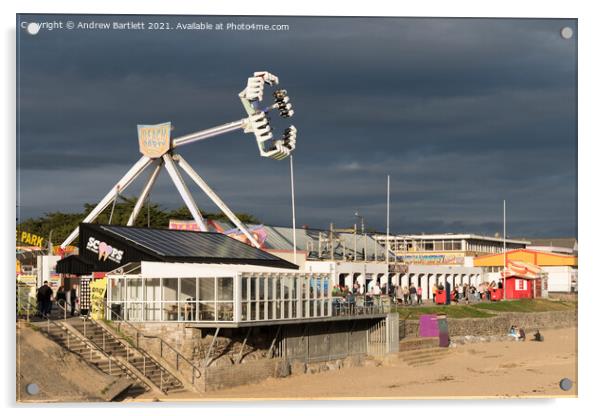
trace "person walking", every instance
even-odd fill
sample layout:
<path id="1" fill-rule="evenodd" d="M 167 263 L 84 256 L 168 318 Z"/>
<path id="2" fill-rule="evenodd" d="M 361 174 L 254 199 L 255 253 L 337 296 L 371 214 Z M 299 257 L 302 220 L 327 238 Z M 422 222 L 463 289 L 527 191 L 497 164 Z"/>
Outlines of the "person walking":
<path id="1" fill-rule="evenodd" d="M 436 282 L 434 282 L 432 288 L 432 293 L 433 303 L 435 303 L 436 299 L 436 293 L 438 289 Z"/>
<path id="2" fill-rule="evenodd" d="M 404 303 L 406 306 L 409 302 L 409 291 L 407 286 L 404 286 L 403 289 L 403 295 Z"/>
<path id="3" fill-rule="evenodd" d="M 410 287 L 410 304 L 415 304 L 417 301 L 416 288 L 413 283 L 412 283 Z"/>
<path id="4" fill-rule="evenodd" d="M 403 305 L 403 289 L 400 284 L 399 286 L 395 287 L 395 296 L 397 299 L 397 303 L 399 303 Z"/>
<path id="5" fill-rule="evenodd" d="M 416 288 L 417 300 L 417 304 L 422 304 L 422 287 L 420 286 L 418 286 L 417 290 Z"/>
<path id="6" fill-rule="evenodd" d="M 47 318 L 51 311 L 52 293 L 53 295 L 52 289 L 48 286 L 48 281 L 44 281 L 43 285 L 39 288 L 37 293 L 37 297 L 40 303 L 40 310 L 42 318 Z"/>
<path id="7" fill-rule="evenodd" d="M 71 310 L 70 315 L 74 317 L 76 306 L 76 304 L 78 300 L 77 293 L 77 286 L 73 285 L 70 291 L 70 302 Z"/>
<path id="8" fill-rule="evenodd" d="M 56 301 L 58 305 L 65 309 L 66 307 L 66 293 L 64 287 L 65 286 L 60 286 L 57 291 L 56 296 Z"/>

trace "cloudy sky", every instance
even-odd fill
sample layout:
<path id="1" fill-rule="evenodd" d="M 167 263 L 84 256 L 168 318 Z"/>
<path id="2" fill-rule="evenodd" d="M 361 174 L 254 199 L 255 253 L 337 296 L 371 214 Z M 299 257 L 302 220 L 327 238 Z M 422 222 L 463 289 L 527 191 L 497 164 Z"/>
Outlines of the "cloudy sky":
<path id="1" fill-rule="evenodd" d="M 20 15 L 21 21 L 169 22 L 172 27 L 181 22 L 288 24 L 289 31 L 101 30 L 41 30 L 35 37 L 22 29 L 18 31 L 18 213 L 22 219 L 57 210 L 76 212 L 87 202 L 97 202 L 139 157 L 136 125 L 172 121 L 175 137 L 245 116 L 237 96 L 254 70 L 268 70 L 278 75 L 291 96 L 297 114 L 291 120 L 299 130 L 295 161 L 297 223 L 313 227 L 352 226 L 356 209 L 365 217 L 366 227 L 386 230 L 386 175 L 391 175 L 391 231 L 395 233 L 468 232 L 491 234 L 502 230 L 502 199 L 507 199 L 508 235 L 538 237 L 577 235 L 577 211 L 576 20 L 492 19 L 241 17 L 58 16 Z M 181 148 L 181 153 L 235 211 L 250 212 L 269 224 L 290 225 L 289 162 L 260 158 L 253 135 L 236 132 Z M 152 192 L 151 200 L 171 209 L 183 204 L 165 172 Z M 200 207 L 212 211 L 217 208 L 190 184 Z M 562 27 L 572 27 L 575 35 L 567 40 L 559 35 Z M 127 189 L 126 195 L 137 195 L 143 182 Z M 274 120 L 276 133 L 285 127 L 284 121 Z"/>

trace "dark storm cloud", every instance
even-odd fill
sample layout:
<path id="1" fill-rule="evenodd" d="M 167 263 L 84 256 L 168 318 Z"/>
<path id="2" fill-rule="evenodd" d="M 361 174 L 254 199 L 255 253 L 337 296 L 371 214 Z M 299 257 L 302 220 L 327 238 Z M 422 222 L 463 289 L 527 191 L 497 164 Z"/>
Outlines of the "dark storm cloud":
<path id="1" fill-rule="evenodd" d="M 576 42 L 560 38 L 560 27 L 576 25 L 569 20 L 335 18 L 171 17 L 160 19 L 174 24 L 179 21 L 285 23 L 291 26 L 290 32 L 146 31 L 52 31 L 33 36 L 19 33 L 19 105 L 21 216 L 26 217 L 54 209 L 77 210 L 85 202 L 97 201 L 137 158 L 136 124 L 172 121 L 177 136 L 243 117 L 237 95 L 253 70 L 267 69 L 279 75 L 292 96 L 297 115 L 292 120 L 300 132 L 295 156 L 298 223 L 325 227 L 331 220 L 344 226 L 354 221 L 353 212 L 358 208 L 372 227 L 384 229 L 386 174 L 392 176 L 392 229 L 396 232 L 499 232 L 501 199 L 509 200 L 509 232 L 518 235 L 576 235 Z M 250 211 L 269 223 L 289 224 L 290 200 L 287 163 L 258 158 L 253 136 L 236 133 L 182 148 L 182 154 L 236 211 Z M 164 177 L 153 192 L 154 200 L 166 206 L 181 205 L 171 185 Z M 138 18 L 95 16 L 70 20 L 134 20 Z M 199 206 L 214 208 L 199 195 Z M 40 16 L 24 16 L 22 20 L 35 21 Z M 274 120 L 280 130 L 286 123 Z"/>

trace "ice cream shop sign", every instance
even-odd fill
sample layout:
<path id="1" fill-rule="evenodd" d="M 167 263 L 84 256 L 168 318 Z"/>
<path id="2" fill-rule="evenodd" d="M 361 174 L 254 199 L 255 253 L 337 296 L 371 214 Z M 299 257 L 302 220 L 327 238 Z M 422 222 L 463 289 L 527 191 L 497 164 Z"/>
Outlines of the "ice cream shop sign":
<path id="1" fill-rule="evenodd" d="M 123 257 L 124 251 L 115 248 L 103 241 L 101 241 L 93 237 L 89 237 L 86 247 L 86 249 L 94 253 L 98 253 L 98 260 L 106 261 L 108 259 L 116 263 L 120 263 Z"/>

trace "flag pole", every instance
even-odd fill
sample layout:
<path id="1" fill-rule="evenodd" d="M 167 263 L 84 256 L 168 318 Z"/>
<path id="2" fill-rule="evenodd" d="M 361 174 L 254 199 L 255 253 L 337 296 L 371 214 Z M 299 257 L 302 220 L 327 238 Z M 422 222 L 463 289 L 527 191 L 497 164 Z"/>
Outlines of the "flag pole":
<path id="1" fill-rule="evenodd" d="M 386 263 L 388 266 L 389 262 L 389 246 L 390 224 L 390 175 L 387 175 L 387 217 L 386 238 Z"/>
<path id="2" fill-rule="evenodd" d="M 506 285 L 507 281 L 506 277 L 507 273 L 507 263 L 506 240 L 506 201 L 504 198 L 503 203 L 503 240 L 504 262 L 504 267 L 502 272 L 503 274 L 503 280 L 504 300 L 506 300 Z"/>

